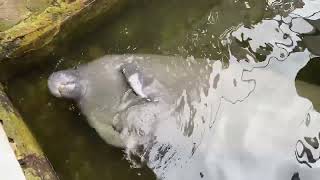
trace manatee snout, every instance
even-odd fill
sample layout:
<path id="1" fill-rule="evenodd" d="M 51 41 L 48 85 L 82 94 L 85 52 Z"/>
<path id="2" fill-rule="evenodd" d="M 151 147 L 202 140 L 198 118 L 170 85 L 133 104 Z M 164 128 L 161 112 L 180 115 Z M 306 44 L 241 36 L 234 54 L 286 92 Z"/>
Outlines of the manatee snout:
<path id="1" fill-rule="evenodd" d="M 79 99 L 85 92 L 85 87 L 81 82 L 81 80 L 79 74 L 76 70 L 65 70 L 63 71 L 59 71 L 52 74 L 50 76 L 48 80 L 48 87 L 50 91 L 55 97 L 59 97 L 60 98 L 62 97 L 72 99 Z"/>

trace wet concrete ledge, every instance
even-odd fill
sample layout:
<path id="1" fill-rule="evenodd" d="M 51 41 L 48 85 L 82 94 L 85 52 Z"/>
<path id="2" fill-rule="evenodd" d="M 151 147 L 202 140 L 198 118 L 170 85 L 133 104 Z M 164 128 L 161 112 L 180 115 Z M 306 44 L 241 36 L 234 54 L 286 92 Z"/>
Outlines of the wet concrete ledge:
<path id="1" fill-rule="evenodd" d="M 23 170 L 27 180 L 57 180 L 58 178 L 53 169 L 49 161 L 44 154 L 42 150 L 35 139 L 27 126 L 24 122 L 22 118 L 17 111 L 13 106 L 9 99 L 5 94 L 3 86 L 0 83 L 0 119 L 4 129 L 18 161 Z"/>
<path id="2" fill-rule="evenodd" d="M 0 65 L 1 81 L 7 78 L 1 78 L 4 76 L 9 76 L 15 72 L 21 72 L 21 69 L 26 69 L 29 64 L 35 62 L 44 60 L 46 56 L 53 52 L 57 52 L 60 47 L 66 44 L 69 40 L 74 39 L 95 28 L 101 23 L 107 20 L 107 19 L 120 12 L 123 8 L 127 4 L 128 0 L 32 0 L 35 1 L 49 1 L 44 5 L 46 8 L 41 7 L 40 10 L 22 14 L 21 20 L 14 25 L 0 29 Z M 9 1 L 7 0 L 0 0 L 0 10 L 1 8 L 1 1 Z M 0 24 L 1 22 L 1 12 L 0 14 Z M 22 0 L 13 0 L 17 2 Z"/>

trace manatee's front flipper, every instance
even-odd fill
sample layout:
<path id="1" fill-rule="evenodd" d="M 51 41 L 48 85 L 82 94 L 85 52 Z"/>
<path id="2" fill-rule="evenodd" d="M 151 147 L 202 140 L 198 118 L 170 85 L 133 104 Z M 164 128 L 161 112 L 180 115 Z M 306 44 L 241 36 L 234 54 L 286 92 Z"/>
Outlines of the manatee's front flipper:
<path id="1" fill-rule="evenodd" d="M 147 101 L 154 101 L 152 95 L 145 91 L 145 87 L 146 87 L 152 83 L 154 79 L 153 78 L 153 77 L 145 75 L 139 68 L 137 64 L 135 63 L 129 63 L 121 66 L 121 70 L 125 78 L 125 79 L 134 92 L 134 93 Z"/>

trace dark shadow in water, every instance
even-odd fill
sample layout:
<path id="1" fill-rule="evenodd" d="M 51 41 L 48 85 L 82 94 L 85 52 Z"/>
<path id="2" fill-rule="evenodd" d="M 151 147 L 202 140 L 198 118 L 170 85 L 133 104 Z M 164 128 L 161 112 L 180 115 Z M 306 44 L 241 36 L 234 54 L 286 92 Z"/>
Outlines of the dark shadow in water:
<path id="1" fill-rule="evenodd" d="M 316 111 L 320 112 L 320 77 L 318 74 L 320 71 L 320 58 L 312 58 L 304 68 L 300 70 L 298 74 L 296 79 L 301 81 L 303 82 L 297 82 L 295 83 L 300 83 L 300 86 L 296 85 L 298 94 L 303 97 L 307 98 L 312 102 L 314 107 Z M 316 87 L 314 88 L 311 87 Z"/>
<path id="2" fill-rule="evenodd" d="M 297 79 L 300 80 L 310 83 L 310 84 L 314 84 L 320 86 L 320 76 L 318 74 L 320 71 L 320 58 L 312 58 L 303 69 L 299 71 L 298 76 L 297 74 Z"/>

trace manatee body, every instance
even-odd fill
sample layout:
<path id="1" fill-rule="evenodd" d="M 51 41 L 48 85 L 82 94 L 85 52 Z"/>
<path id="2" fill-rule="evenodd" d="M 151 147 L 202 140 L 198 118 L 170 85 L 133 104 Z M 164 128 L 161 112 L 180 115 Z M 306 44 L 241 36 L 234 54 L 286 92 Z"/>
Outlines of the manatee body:
<path id="1" fill-rule="evenodd" d="M 87 118 L 89 123 L 108 144 L 119 147 L 123 147 L 127 146 L 129 142 L 121 136 L 122 129 L 130 123 L 143 126 L 143 120 L 152 120 L 156 121 L 154 117 L 159 118 L 164 111 L 169 111 L 172 106 L 183 91 L 188 92 L 190 102 L 199 99 L 199 88 L 207 89 L 208 81 L 211 70 L 212 62 L 205 60 L 196 60 L 192 58 L 187 58 L 153 55 L 108 55 L 87 64 L 74 69 L 65 70 L 53 73 L 49 78 L 48 85 L 50 92 L 57 97 L 69 98 L 75 100 L 83 113 Z M 131 122 L 138 118 L 139 122 Z M 152 128 L 149 132 L 152 133 Z"/>

